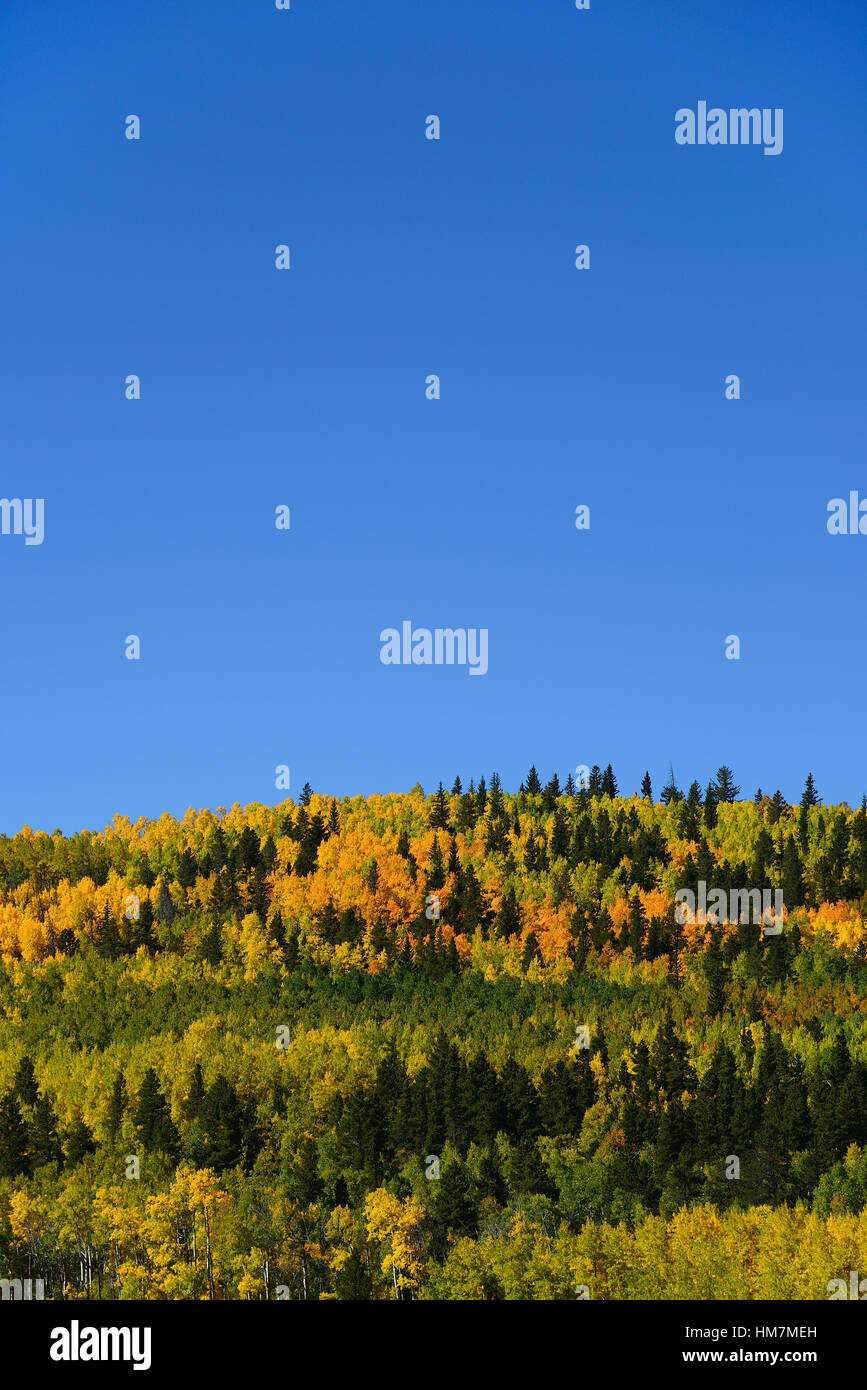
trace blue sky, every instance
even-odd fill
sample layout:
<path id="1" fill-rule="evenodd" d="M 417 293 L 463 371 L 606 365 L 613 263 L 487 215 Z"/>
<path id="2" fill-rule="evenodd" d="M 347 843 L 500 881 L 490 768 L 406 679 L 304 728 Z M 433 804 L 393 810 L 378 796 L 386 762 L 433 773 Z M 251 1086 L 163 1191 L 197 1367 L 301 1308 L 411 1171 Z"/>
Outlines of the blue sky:
<path id="1" fill-rule="evenodd" d="M 534 761 L 543 776 L 610 760 L 627 792 L 649 767 L 658 791 L 672 761 L 679 782 L 706 781 L 724 760 L 750 796 L 758 785 L 796 799 L 810 768 L 824 799 L 857 802 L 867 787 L 864 720 L 867 537 L 829 537 L 827 501 L 867 487 L 864 445 L 865 12 L 858 0 L 782 6 L 769 0 L 596 0 L 582 13 L 568 0 L 294 1 L 288 13 L 263 0 L 5 3 L 2 40 L 2 496 L 45 499 L 45 543 L 0 535 L 3 744 L 0 830 L 101 828 L 117 812 L 132 816 L 279 799 L 274 768 L 339 797 L 499 773 L 514 788 Z M 708 105 L 784 108 L 784 152 L 675 144 L 675 110 Z M 487 627 L 490 669 L 382 666 L 379 633 L 407 619 L 419 627 Z M 142 400 L 124 399 L 127 374 L 141 375 Z M 126 635 L 141 636 L 141 661 L 124 659 Z M 574 269 L 576 244 L 591 246 L 590 271 Z M 275 246 L 291 246 L 291 270 L 275 270 Z M 727 374 L 741 376 L 741 400 L 724 399 Z M 123 138 L 128 114 L 141 117 L 141 141 Z M 573 527 L 578 503 L 591 506 L 590 531 Z M 726 635 L 741 637 L 741 660 L 724 659 Z M 279 503 L 291 506 L 291 531 L 274 528 Z M 425 400 L 428 374 L 441 376 L 441 400 Z M 441 140 L 425 140 L 427 115 L 441 117 Z"/>

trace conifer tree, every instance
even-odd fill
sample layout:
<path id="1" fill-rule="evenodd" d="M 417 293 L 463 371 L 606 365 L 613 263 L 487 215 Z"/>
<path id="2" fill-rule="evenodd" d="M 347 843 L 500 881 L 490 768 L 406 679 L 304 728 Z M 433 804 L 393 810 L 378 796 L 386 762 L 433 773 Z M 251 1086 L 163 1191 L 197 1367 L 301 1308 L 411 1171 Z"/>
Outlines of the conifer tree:
<path id="1" fill-rule="evenodd" d="M 0 1177 L 13 1179 L 28 1173 L 30 1169 L 27 1128 L 22 1116 L 14 1090 L 10 1090 L 0 1101 Z"/>
<path id="2" fill-rule="evenodd" d="M 289 1197 L 303 1206 L 308 1206 L 319 1199 L 323 1192 L 324 1186 L 319 1174 L 317 1145 L 310 1136 L 305 1136 L 285 1169 L 284 1183 L 286 1192 Z"/>
<path id="3" fill-rule="evenodd" d="M 347 1258 L 341 1265 L 335 1279 L 335 1292 L 338 1301 L 369 1301 L 372 1295 L 373 1287 L 370 1274 L 359 1250 L 353 1246 Z M 348 1205 L 348 1192 L 347 1202 L 337 1204 Z"/>
<path id="4" fill-rule="evenodd" d="M 779 788 L 774 794 L 771 800 L 771 806 L 769 809 L 769 823 L 776 824 L 786 812 L 788 808 L 784 798 Z"/>
<path id="5" fill-rule="evenodd" d="M 639 894 L 636 892 L 631 899 L 629 911 L 629 945 L 636 960 L 644 959 L 644 942 L 646 927 L 646 919 Z"/>
<path id="6" fill-rule="evenodd" d="M 661 795 L 662 803 L 666 806 L 673 802 L 677 802 L 683 799 L 682 793 L 676 783 L 673 767 L 670 762 L 669 769 L 669 781 L 663 788 Z"/>
<path id="7" fill-rule="evenodd" d="M 506 814 L 501 781 L 499 774 L 494 772 L 491 778 L 487 809 L 488 818 L 497 819 L 503 818 Z"/>
<path id="8" fill-rule="evenodd" d="M 116 1139 L 120 1129 L 127 1102 L 125 1080 L 122 1070 L 117 1072 L 109 1103 L 108 1118 L 108 1129 L 111 1140 Z"/>
<path id="9" fill-rule="evenodd" d="M 786 838 L 783 856 L 782 879 L 783 903 L 788 910 L 802 905 L 804 900 L 802 866 L 794 836 Z"/>
<path id="10" fill-rule="evenodd" d="M 153 1068 L 147 1068 L 139 1094 L 134 1120 L 139 1139 L 147 1151 L 159 1151 L 176 1158 L 179 1151 L 179 1137 L 172 1121 L 169 1108 Z"/>
<path id="11" fill-rule="evenodd" d="M 717 771 L 713 784 L 715 798 L 718 803 L 730 803 L 736 800 L 740 792 L 740 787 L 734 783 L 731 769 L 726 765 L 722 765 Z"/>
<path id="12" fill-rule="evenodd" d="M 534 932 L 530 931 L 525 941 L 522 959 L 522 967 L 525 972 L 534 959 L 541 959 L 537 940 Z"/>
<path id="13" fill-rule="evenodd" d="M 501 938 L 509 938 L 519 933 L 521 928 L 521 914 L 515 898 L 514 890 L 510 889 L 503 896 L 500 906 L 495 919 L 495 935 Z"/>
<path id="14" fill-rule="evenodd" d="M 448 828 L 449 822 L 449 804 L 441 780 L 437 791 L 433 798 L 429 822 L 432 828 Z"/>
<path id="15" fill-rule="evenodd" d="M 136 946 L 143 945 L 149 950 L 153 950 L 156 945 L 153 927 L 154 921 L 154 911 L 149 898 L 145 897 L 140 901 L 138 921 L 133 923 L 133 929 L 130 934 L 132 944 Z"/>
<path id="16" fill-rule="evenodd" d="M 160 880 L 159 895 L 156 916 L 158 921 L 170 926 L 176 915 L 176 910 L 165 879 L 161 875 Z"/>
<path id="17" fill-rule="evenodd" d="M 39 1093 L 35 1075 L 34 1065 L 30 1057 L 25 1054 L 20 1060 L 13 1079 L 12 1092 L 19 1102 L 26 1106 L 33 1106 L 36 1102 Z"/>
<path id="18" fill-rule="evenodd" d="M 610 762 L 601 777 L 601 790 L 603 795 L 607 795 L 613 798 L 618 795 L 618 784 Z"/>
<path id="19" fill-rule="evenodd" d="M 556 805 L 557 799 L 561 795 L 560 788 L 559 779 L 556 772 L 544 788 L 542 795 L 542 814 L 546 815 L 553 811 Z"/>
<path id="20" fill-rule="evenodd" d="M 209 963 L 213 967 L 218 967 L 222 958 L 222 932 L 218 924 L 214 923 L 203 938 L 200 947 L 202 959 Z"/>
<path id="21" fill-rule="evenodd" d="M 711 1018 L 717 1017 L 722 1013 L 725 1001 L 725 975 L 719 931 L 713 931 L 710 935 L 704 957 L 704 971 L 708 986 L 707 1015 Z"/>
<path id="22" fill-rule="evenodd" d="M 812 774 L 808 774 L 804 791 L 799 804 L 799 819 L 798 838 L 802 848 L 806 853 L 809 843 L 809 808 L 819 805 L 819 799 L 813 779 Z"/>
<path id="23" fill-rule="evenodd" d="M 97 1147 L 93 1133 L 79 1115 L 75 1115 L 66 1130 L 65 1139 L 66 1160 L 71 1167 L 75 1167 L 90 1154 L 96 1152 Z"/>
<path id="24" fill-rule="evenodd" d="M 32 1164 L 34 1168 L 53 1162 L 62 1162 L 63 1155 L 59 1137 L 57 1116 L 48 1096 L 41 1092 L 33 1109 L 33 1115 L 29 1130 L 29 1149 Z"/>
<path id="25" fill-rule="evenodd" d="M 189 1093 L 183 1108 L 185 1118 L 189 1121 L 199 1118 L 206 1091 L 201 1065 L 197 1062 L 194 1067 L 191 1079 Z"/>
<path id="26" fill-rule="evenodd" d="M 455 1235 L 464 1235 L 474 1231 L 477 1218 L 476 1208 L 471 1196 L 470 1187 L 463 1163 L 457 1157 L 443 1164 L 440 1177 L 436 1184 L 434 1207 L 436 1220 L 445 1232 Z"/>

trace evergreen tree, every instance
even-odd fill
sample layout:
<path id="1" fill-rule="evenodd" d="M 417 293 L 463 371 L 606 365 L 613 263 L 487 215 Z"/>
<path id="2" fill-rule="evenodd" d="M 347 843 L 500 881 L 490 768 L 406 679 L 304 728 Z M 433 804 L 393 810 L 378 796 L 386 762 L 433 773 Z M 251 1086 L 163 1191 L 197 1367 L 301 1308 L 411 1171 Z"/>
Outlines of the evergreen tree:
<path id="1" fill-rule="evenodd" d="M 204 1138 L 205 1164 L 219 1172 L 234 1167 L 241 1162 L 244 1154 L 244 1142 L 242 1112 L 237 1096 L 233 1088 L 223 1075 L 219 1075 L 201 1101 L 199 1118 Z"/>
<path id="2" fill-rule="evenodd" d="M 717 803 L 730 803 L 736 801 L 741 789 L 734 783 L 731 769 L 724 764 L 717 771 L 716 777 L 712 783 Z"/>
<path id="3" fill-rule="evenodd" d="M 662 803 L 666 806 L 673 802 L 680 802 L 683 798 L 682 793 L 676 783 L 673 767 L 670 763 L 669 770 L 669 781 L 663 788 L 661 795 Z"/>
<path id="4" fill-rule="evenodd" d="M 118 1071 L 115 1079 L 109 1104 L 108 1119 L 108 1128 L 111 1141 L 115 1140 L 120 1130 L 123 1115 L 126 1108 L 126 1089 L 124 1076 L 122 1071 Z"/>
<path id="5" fill-rule="evenodd" d="M 58 1132 L 58 1123 L 56 1114 L 48 1096 L 40 1092 L 33 1110 L 33 1115 L 29 1130 L 29 1147 L 33 1168 L 54 1162 L 62 1162 L 63 1155 Z"/>
<path id="6" fill-rule="evenodd" d="M 629 911 L 629 945 L 636 960 L 644 959 L 644 943 L 646 928 L 646 919 L 639 894 L 637 892 L 631 897 Z"/>
<path id="7" fill-rule="evenodd" d="M 501 779 L 498 773 L 494 772 L 491 778 L 488 801 L 487 811 L 490 818 L 495 819 L 504 818 L 506 814 L 504 797 L 502 789 Z"/>
<path id="8" fill-rule="evenodd" d="M 439 839 L 435 837 L 431 852 L 430 868 L 428 872 L 426 885 L 428 892 L 440 890 L 445 884 L 445 868 Z"/>
<path id="9" fill-rule="evenodd" d="M 298 877 L 308 877 L 315 869 L 317 864 L 318 848 L 318 842 L 316 836 L 316 831 L 312 822 L 310 828 L 305 835 L 292 869 L 293 874 Z"/>
<path id="10" fill-rule="evenodd" d="M 298 968 L 300 957 L 299 937 L 297 929 L 295 929 L 287 935 L 283 956 L 286 968 L 290 973 L 294 971 Z"/>
<path id="11" fill-rule="evenodd" d="M 286 932 L 281 913 L 278 911 L 273 914 L 268 925 L 271 938 L 276 946 L 281 952 L 285 952 L 286 938 Z"/>
<path id="12" fill-rule="evenodd" d="M 147 1069 L 140 1089 L 134 1120 L 139 1139 L 146 1151 L 158 1151 L 176 1158 L 179 1152 L 179 1137 L 172 1121 L 168 1104 L 160 1089 L 158 1080 L 152 1068 Z"/>
<path id="13" fill-rule="evenodd" d="M 170 926 L 176 915 L 176 910 L 165 879 L 161 876 L 159 882 L 159 894 L 156 912 L 156 917 L 159 922 Z"/>
<path id="14" fill-rule="evenodd" d="M 477 1204 L 485 1200 L 492 1200 L 501 1206 L 506 1204 L 508 1193 L 497 1154 L 486 1148 L 482 1153 L 477 1166 L 472 1195 Z"/>
<path id="15" fill-rule="evenodd" d="M 286 1167 L 284 1181 L 286 1193 L 291 1199 L 307 1206 L 319 1199 L 324 1191 L 324 1187 L 318 1171 L 318 1153 L 316 1143 L 307 1135 L 301 1142 L 297 1150 Z"/>
<path id="16" fill-rule="evenodd" d="M 804 899 L 802 866 L 794 836 L 786 838 L 783 856 L 782 879 L 783 903 L 788 910 L 803 905 Z"/>
<path id="17" fill-rule="evenodd" d="M 778 789 L 772 798 L 768 814 L 769 824 L 776 824 L 787 811 L 788 807 L 779 789 Z"/>
<path id="18" fill-rule="evenodd" d="M 537 1141 L 534 1137 L 527 1135 L 519 1139 L 512 1153 L 509 1176 L 513 1192 L 521 1196 L 537 1194 L 556 1198 L 557 1190 L 548 1173 L 542 1160 Z"/>
<path id="19" fill-rule="evenodd" d="M 215 968 L 220 964 L 222 957 L 222 931 L 218 924 L 214 923 L 206 933 L 202 940 L 200 950 L 202 959 Z"/>
<path id="20" fill-rule="evenodd" d="M 754 842 L 750 874 L 751 884 L 759 887 L 768 882 L 769 872 L 774 863 L 774 847 L 772 838 L 766 828 L 762 826 L 758 833 Z"/>
<path id="21" fill-rule="evenodd" d="M 372 1279 L 358 1249 L 353 1246 L 346 1261 L 342 1263 L 335 1279 L 335 1291 L 338 1301 L 359 1301 L 368 1302 L 372 1295 Z"/>
<path id="22" fill-rule="evenodd" d="M 444 791 L 442 782 L 440 782 L 436 793 L 433 797 L 429 823 L 432 828 L 448 828 L 449 822 L 449 805 L 447 797 Z"/>
<path id="23" fill-rule="evenodd" d="M 35 1075 L 35 1070 L 31 1058 L 25 1054 L 21 1059 L 15 1073 L 12 1084 L 12 1093 L 22 1105 L 33 1106 L 36 1102 L 39 1093 Z"/>
<path id="24" fill-rule="evenodd" d="M 522 959 L 522 969 L 526 972 L 534 959 L 542 960 L 535 934 L 531 931 L 529 932 L 525 941 Z"/>
<path id="25" fill-rule="evenodd" d="M 206 1092 L 202 1070 L 198 1061 L 194 1067 L 190 1083 L 189 1093 L 183 1107 L 184 1117 L 190 1122 L 200 1117 Z"/>
<path id="26" fill-rule="evenodd" d="M 558 808 L 554 813 L 550 845 L 550 857 L 552 861 L 561 858 L 565 858 L 568 853 L 569 845 L 569 834 L 566 820 Z"/>
<path id="27" fill-rule="evenodd" d="M 436 1219 L 444 1234 L 463 1235 L 474 1233 L 477 1220 L 477 1211 L 471 1195 L 470 1185 L 463 1163 L 456 1158 L 443 1164 L 440 1177 L 436 1182 L 434 1209 Z M 442 1250 L 444 1255 L 447 1248 L 443 1242 Z"/>
<path id="28" fill-rule="evenodd" d="M 106 903 L 102 915 L 98 940 L 98 947 L 100 954 L 108 959 L 115 959 L 120 953 L 120 934 L 117 925 Z"/>
<path id="29" fill-rule="evenodd" d="M 800 802 L 798 836 L 802 849 L 806 853 L 809 846 L 809 812 L 810 808 L 819 804 L 819 800 L 811 774 L 808 774 L 806 785 Z M 820 816 L 819 821 L 820 832 L 818 837 L 821 839 L 822 818 Z"/>
<path id="30" fill-rule="evenodd" d="M 658 1185 L 663 1186 L 670 1182 L 673 1176 L 683 1179 L 683 1170 L 693 1142 L 693 1122 L 689 1111 L 684 1108 L 680 1095 L 675 1095 L 670 1098 L 667 1106 L 660 1116 L 654 1163 L 654 1172 Z"/>
<path id="31" fill-rule="evenodd" d="M 521 933 L 521 915 L 513 890 L 509 889 L 502 897 L 500 906 L 495 919 L 495 936 L 505 939 Z"/>
<path id="32" fill-rule="evenodd" d="M 618 795 L 618 787 L 611 763 L 609 763 L 606 767 L 601 779 L 601 790 L 603 795 L 607 795 L 613 798 Z"/>
<path id="33" fill-rule="evenodd" d="M 195 883 L 197 874 L 195 862 L 188 848 L 184 848 L 178 859 L 178 867 L 176 873 L 176 880 L 186 889 L 193 887 Z"/>
<path id="34" fill-rule="evenodd" d="M 0 1178 L 14 1179 L 30 1172 L 30 1164 L 27 1129 L 14 1090 L 10 1090 L 0 1101 Z"/>
<path id="35" fill-rule="evenodd" d="M 149 898 L 145 897 L 140 901 L 138 920 L 133 922 L 130 934 L 130 942 L 133 947 L 144 946 L 149 951 L 155 949 L 156 941 L 153 928 L 154 920 L 154 911 Z"/>
<path id="36" fill-rule="evenodd" d="M 97 1147 L 93 1133 L 85 1123 L 80 1116 L 76 1115 L 70 1123 L 65 1135 L 66 1161 L 71 1167 L 75 1167 L 88 1155 L 96 1152 Z"/>
<path id="37" fill-rule="evenodd" d="M 561 791 L 558 774 L 555 772 L 544 790 L 544 794 L 550 805 L 551 810 L 553 808 L 553 804 L 561 794 Z"/>

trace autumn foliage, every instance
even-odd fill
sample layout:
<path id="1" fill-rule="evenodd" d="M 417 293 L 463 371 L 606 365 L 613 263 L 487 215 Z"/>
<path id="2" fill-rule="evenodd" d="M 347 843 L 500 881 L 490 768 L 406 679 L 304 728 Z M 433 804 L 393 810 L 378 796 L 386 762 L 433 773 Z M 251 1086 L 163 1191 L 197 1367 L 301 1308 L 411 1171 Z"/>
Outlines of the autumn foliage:
<path id="1" fill-rule="evenodd" d="M 491 783 L 339 800 L 305 791 L 300 800 L 137 821 L 69 837 L 25 830 L 0 840 L 0 1275 L 43 1277 L 52 1298 L 244 1299 L 825 1298 L 828 1281 L 867 1264 L 867 811 L 765 797 L 744 801 L 713 794 L 620 797 L 606 772 L 585 791 L 531 774 L 515 794 Z M 724 890 L 782 889 L 783 932 L 724 916 L 680 922 L 675 894 L 702 881 Z"/>

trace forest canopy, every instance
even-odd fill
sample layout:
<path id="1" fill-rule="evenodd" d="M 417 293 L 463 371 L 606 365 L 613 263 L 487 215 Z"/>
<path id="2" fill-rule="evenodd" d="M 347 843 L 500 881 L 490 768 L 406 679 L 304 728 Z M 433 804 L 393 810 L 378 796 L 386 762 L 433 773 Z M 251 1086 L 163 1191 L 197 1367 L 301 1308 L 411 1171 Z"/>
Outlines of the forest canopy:
<path id="1" fill-rule="evenodd" d="M 497 775 L 444 789 L 337 799 L 305 789 L 296 801 L 132 822 L 120 816 L 100 834 L 23 831 L 0 839 L 0 1277 L 43 1279 L 48 1298 L 269 1299 L 827 1298 L 827 1283 L 867 1264 L 867 807 L 823 806 L 811 775 L 796 805 L 777 793 L 744 799 L 729 767 L 682 791 L 671 774 L 657 801 L 647 774 L 637 795 L 622 795 L 611 766 L 544 783 L 534 767 L 516 792 L 505 792 Z M 782 892 L 781 930 L 716 911 L 681 919 L 676 895 L 705 886 L 728 896 L 764 889 Z"/>

